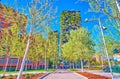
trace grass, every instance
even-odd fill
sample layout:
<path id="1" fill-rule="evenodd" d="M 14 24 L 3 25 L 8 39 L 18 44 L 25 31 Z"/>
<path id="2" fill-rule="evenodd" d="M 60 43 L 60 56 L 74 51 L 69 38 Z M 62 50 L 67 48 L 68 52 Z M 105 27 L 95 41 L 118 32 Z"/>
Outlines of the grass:
<path id="1" fill-rule="evenodd" d="M 32 70 L 22 71 L 27 73 L 30 72 L 32 73 L 33 72 L 41 73 L 45 73 L 46 71 L 44 69 L 41 69 L 37 70 Z M 17 74 L 19 71 L 14 72 L 16 71 L 7 71 L 6 74 Z M 55 70 L 56 69 L 49 69 L 47 72 L 51 72 Z M 0 71 L 0 74 L 3 74 L 4 71 Z"/>
<path id="2" fill-rule="evenodd" d="M 75 69 L 71 68 L 68 69 L 71 71 L 77 71 Z"/>

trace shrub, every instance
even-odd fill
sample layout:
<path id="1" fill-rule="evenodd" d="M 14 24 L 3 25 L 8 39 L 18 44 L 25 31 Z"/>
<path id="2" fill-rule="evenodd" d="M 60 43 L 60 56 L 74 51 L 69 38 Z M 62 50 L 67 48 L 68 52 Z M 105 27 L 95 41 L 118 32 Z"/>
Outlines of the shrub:
<path id="1" fill-rule="evenodd" d="M 17 75 L 13 75 L 16 77 L 17 77 Z"/>
<path id="2" fill-rule="evenodd" d="M 11 75 L 9 75 L 8 79 L 13 79 L 13 76 Z"/>
<path id="3" fill-rule="evenodd" d="M 30 74 L 26 74 L 26 79 L 30 79 L 31 78 Z"/>
<path id="4" fill-rule="evenodd" d="M 31 74 L 31 77 L 34 77 L 35 75 L 36 74 Z"/>

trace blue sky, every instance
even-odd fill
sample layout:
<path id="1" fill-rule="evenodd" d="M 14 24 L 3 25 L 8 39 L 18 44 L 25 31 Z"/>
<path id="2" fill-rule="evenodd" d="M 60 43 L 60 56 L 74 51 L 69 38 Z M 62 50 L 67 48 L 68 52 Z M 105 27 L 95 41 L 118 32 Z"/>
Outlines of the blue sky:
<path id="1" fill-rule="evenodd" d="M 89 7 L 88 3 L 84 2 L 80 3 L 76 3 L 78 4 L 74 3 L 78 0 L 60 0 L 56 2 L 55 5 L 56 6 L 58 7 L 58 11 L 57 16 L 59 17 L 58 20 L 60 19 L 60 15 L 62 11 L 67 10 L 71 10 L 80 11 L 80 13 L 82 21 L 82 25 L 85 23 L 83 22 L 86 17 L 91 17 L 88 15 L 86 15 L 86 13 Z M 57 26 L 59 27 L 61 25 Z M 56 28 L 58 29 L 60 28 Z"/>
<path id="2" fill-rule="evenodd" d="M 83 24 L 84 19 L 88 17 L 89 19 L 90 15 L 85 13 L 87 12 L 87 11 L 89 7 L 88 3 L 85 2 L 77 3 L 78 4 L 74 3 L 78 0 L 59 0 L 54 3 L 53 7 L 57 7 L 58 9 L 56 16 L 58 17 L 57 20 L 60 21 L 60 13 L 65 10 L 75 10 L 80 11 L 80 13 L 82 20 L 83 25 L 84 27 L 84 22 Z M 26 6 L 26 0 L 18 0 L 17 4 L 18 4 L 16 7 L 16 3 L 15 0 L 2 0 L 1 3 L 7 6 L 14 7 L 15 9 L 17 6 L 20 7 L 20 8 Z M 53 29 L 58 30 L 59 30 L 60 24 L 57 24 L 57 26 L 51 26 Z M 27 11 L 26 12 L 27 14 Z"/>
<path id="3" fill-rule="evenodd" d="M 57 14 L 56 14 L 58 22 L 60 21 L 60 15 L 62 11 L 67 10 L 73 10 L 80 11 L 80 13 L 82 21 L 82 27 L 84 27 L 89 30 L 90 34 L 91 32 L 91 37 L 96 39 L 92 39 L 94 40 L 97 39 L 97 41 L 100 37 L 99 34 L 100 32 L 98 24 L 98 22 L 96 21 L 91 22 L 87 23 L 84 22 L 85 18 L 91 19 L 93 16 L 98 16 L 99 18 L 100 13 L 91 13 L 93 12 L 89 13 L 87 12 L 90 8 L 87 2 L 82 2 L 76 3 L 77 0 L 59 0 L 55 2 L 53 6 L 54 8 L 57 7 L 58 9 Z M 25 7 L 27 3 L 26 4 L 26 0 L 16 0 L 18 1 L 17 4 L 19 5 L 16 6 L 15 0 L 2 0 L 1 3 L 6 5 L 7 6 L 13 7 L 12 6 L 14 7 L 12 8 L 21 7 L 19 8 L 24 7 Z M 53 25 L 50 27 L 53 28 L 55 30 L 60 30 L 60 23 Z M 102 18 L 101 21 L 103 23 L 104 23 L 104 19 L 106 18 Z M 25 13 L 27 13 L 27 10 L 25 10 Z M 111 30 L 113 30 L 112 28 Z"/>

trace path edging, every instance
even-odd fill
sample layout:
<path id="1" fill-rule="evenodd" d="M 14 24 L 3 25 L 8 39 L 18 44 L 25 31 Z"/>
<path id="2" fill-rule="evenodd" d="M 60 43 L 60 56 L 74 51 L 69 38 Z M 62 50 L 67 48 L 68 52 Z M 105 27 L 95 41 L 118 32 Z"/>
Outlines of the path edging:
<path id="1" fill-rule="evenodd" d="M 84 78 L 84 79 L 88 79 L 88 78 L 82 75 L 75 72 L 73 73 L 75 74 Z"/>
<path id="2" fill-rule="evenodd" d="M 50 74 L 51 73 L 48 73 L 44 75 L 36 79 L 42 79 Z"/>
<path id="3" fill-rule="evenodd" d="M 36 79 L 42 79 L 47 76 L 55 71 L 57 70 L 55 70 L 52 72 L 50 72 Z"/>

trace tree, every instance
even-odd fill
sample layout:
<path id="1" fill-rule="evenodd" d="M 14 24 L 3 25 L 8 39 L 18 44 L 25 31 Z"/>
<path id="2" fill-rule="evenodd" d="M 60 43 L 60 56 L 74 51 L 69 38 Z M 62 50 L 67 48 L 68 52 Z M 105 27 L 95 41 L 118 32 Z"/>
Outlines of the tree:
<path id="1" fill-rule="evenodd" d="M 117 0 L 103 0 L 105 1 L 97 0 L 83 0 L 81 1 L 85 1 L 89 3 L 91 10 L 90 8 L 90 12 L 104 13 L 106 15 L 111 18 L 115 19 L 119 22 L 120 22 L 120 18 L 119 14 L 120 14 L 119 10 L 118 6 L 119 8 Z M 79 1 L 80 0 L 78 0 L 78 1 Z"/>
<path id="2" fill-rule="evenodd" d="M 58 53 L 58 32 L 56 31 L 51 30 L 48 34 L 48 42 L 49 40 L 48 44 L 49 43 L 47 47 L 48 51 L 47 55 L 48 53 L 48 61 L 51 62 L 52 62 L 53 66 L 54 69 L 56 62 L 57 64 L 58 57 L 57 59 Z"/>
<path id="3" fill-rule="evenodd" d="M 5 74 L 7 66 L 9 59 L 9 57 L 13 55 L 13 51 L 11 51 L 15 48 L 13 47 L 16 42 L 15 39 L 19 39 L 15 37 L 18 36 L 18 31 L 20 28 L 20 26 L 17 26 L 18 22 L 17 20 L 19 19 L 19 21 L 21 21 L 23 25 L 24 26 L 21 26 L 25 28 L 26 18 L 27 17 L 17 12 L 12 8 L 7 7 L 1 4 L 0 5 L 1 9 L 0 14 L 0 20 L 4 23 L 0 23 L 0 26 L 2 26 L 1 30 L 2 28 L 2 39 L 1 50 L 4 50 L 5 51 L 4 56 L 5 54 L 7 58 L 6 63 L 4 70 L 3 76 Z M 21 19 L 20 17 L 21 15 Z"/>
<path id="4" fill-rule="evenodd" d="M 120 15 L 119 17 L 120 13 L 119 1 L 117 0 L 103 0 L 105 1 L 97 0 L 83 0 L 81 1 L 86 2 L 88 3 L 90 7 L 88 11 L 89 12 L 87 13 L 92 12 L 93 16 L 93 18 L 98 18 L 99 15 L 99 18 L 105 19 L 105 22 L 104 20 L 103 25 L 106 27 L 111 26 L 111 27 L 108 28 L 113 28 L 112 26 L 114 26 L 114 28 L 118 30 L 119 32 L 120 26 Z M 79 3 L 81 0 L 77 0 Z M 106 24 L 106 21 L 108 21 L 108 24 Z"/>
<path id="5" fill-rule="evenodd" d="M 113 57 L 114 53 L 114 51 L 115 49 L 120 50 L 120 46 L 119 48 L 120 43 L 118 42 L 110 42 L 106 44 L 108 49 L 108 51 L 110 56 Z"/>
<path id="6" fill-rule="evenodd" d="M 31 37 L 32 37 L 34 33 L 42 33 L 40 32 L 45 31 L 45 27 L 49 27 L 47 24 L 47 22 L 51 21 L 50 22 L 52 21 L 50 20 L 55 18 L 51 15 L 54 15 L 53 11 L 54 12 L 53 10 L 52 12 L 52 9 L 51 4 L 55 1 L 49 0 L 43 0 L 45 1 L 41 0 L 40 1 L 38 0 L 32 0 L 31 2 L 27 1 L 28 5 L 28 7 L 27 7 L 29 10 L 29 17 L 31 17 L 27 19 L 31 22 L 28 23 L 31 25 L 31 28 L 27 42 L 26 50 L 25 53 L 21 66 L 21 68 L 18 75 L 17 79 L 20 79 L 20 77 L 22 73 L 24 67 L 25 61 L 28 55 L 29 48 Z M 40 29 L 36 31 L 35 32 L 36 29 Z"/>
<path id="7" fill-rule="evenodd" d="M 82 64 L 83 59 L 84 59 L 89 57 L 89 53 L 90 55 L 94 53 L 94 48 L 93 50 L 94 43 L 91 41 L 90 36 L 87 30 L 83 28 L 81 28 L 79 29 L 70 31 L 70 37 L 68 38 L 68 42 L 64 44 L 63 49 L 63 54 L 65 57 L 66 58 L 73 61 L 74 62 L 80 59 L 81 57 L 81 65 L 83 69 L 83 62 Z"/>

